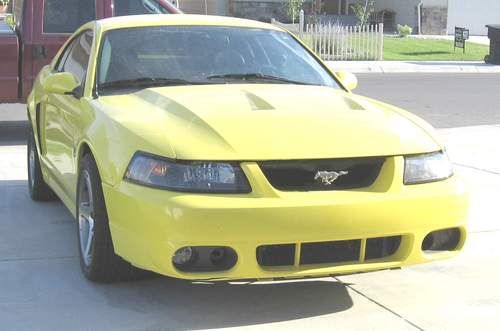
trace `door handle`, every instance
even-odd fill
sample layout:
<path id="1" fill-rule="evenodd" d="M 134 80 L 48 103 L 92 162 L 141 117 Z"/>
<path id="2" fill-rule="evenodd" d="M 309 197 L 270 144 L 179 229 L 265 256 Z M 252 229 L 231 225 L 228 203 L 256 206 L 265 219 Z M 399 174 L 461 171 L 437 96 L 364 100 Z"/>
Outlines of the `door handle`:
<path id="1" fill-rule="evenodd" d="M 39 44 L 35 44 L 37 45 L 33 45 L 33 56 L 34 60 L 42 60 L 47 58 L 46 46 Z"/>

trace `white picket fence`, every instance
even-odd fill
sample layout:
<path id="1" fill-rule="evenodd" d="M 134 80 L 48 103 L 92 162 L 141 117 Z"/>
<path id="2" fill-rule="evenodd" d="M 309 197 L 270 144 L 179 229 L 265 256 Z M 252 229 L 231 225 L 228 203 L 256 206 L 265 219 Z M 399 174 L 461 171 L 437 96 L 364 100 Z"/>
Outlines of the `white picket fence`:
<path id="1" fill-rule="evenodd" d="M 286 29 L 295 34 L 303 41 L 319 56 L 324 60 L 329 61 L 370 60 L 383 60 L 383 24 L 349 26 L 345 26 L 329 23 L 322 23 L 308 24 L 304 25 L 302 16 L 299 24 L 291 25 L 281 23 L 273 19 L 271 23 Z"/>
<path id="2" fill-rule="evenodd" d="M 324 60 L 329 61 L 368 60 L 383 60 L 383 23 L 373 25 L 344 26 L 329 24 L 307 24 L 303 32 L 299 33 L 299 37 L 318 55 Z"/>

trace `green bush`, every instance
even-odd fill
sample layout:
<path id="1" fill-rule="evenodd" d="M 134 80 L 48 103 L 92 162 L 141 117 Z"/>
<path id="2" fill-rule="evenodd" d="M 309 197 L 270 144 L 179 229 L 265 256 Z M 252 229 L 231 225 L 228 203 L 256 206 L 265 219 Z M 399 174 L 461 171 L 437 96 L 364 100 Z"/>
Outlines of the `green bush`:
<path id="1" fill-rule="evenodd" d="M 300 10 L 304 4 L 304 0 L 285 0 L 283 3 L 284 11 L 286 15 L 292 22 L 293 24 L 299 17 Z"/>
<path id="2" fill-rule="evenodd" d="M 412 34 L 412 30 L 413 31 L 411 27 L 407 25 L 402 25 L 398 24 L 397 27 L 398 32 L 399 36 L 403 38 L 407 37 L 407 36 Z"/>

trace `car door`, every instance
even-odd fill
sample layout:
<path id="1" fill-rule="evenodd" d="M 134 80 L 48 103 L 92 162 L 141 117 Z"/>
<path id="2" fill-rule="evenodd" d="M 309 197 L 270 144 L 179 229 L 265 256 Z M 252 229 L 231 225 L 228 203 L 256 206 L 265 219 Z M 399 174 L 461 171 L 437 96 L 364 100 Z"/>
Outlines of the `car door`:
<path id="1" fill-rule="evenodd" d="M 69 198 L 74 199 L 75 195 L 77 166 L 75 163 L 75 157 L 77 145 L 77 125 L 81 112 L 80 104 L 81 100 L 78 96 L 49 93 L 42 107 L 43 119 L 43 128 L 45 143 L 44 157 L 50 168 L 55 181 L 65 192 Z M 68 72 L 72 73 L 80 84 L 76 91 L 76 94 L 83 93 L 88 64 L 93 40 L 93 32 L 89 30 L 83 32 L 74 38 L 65 50 L 55 68 L 55 72 Z"/>

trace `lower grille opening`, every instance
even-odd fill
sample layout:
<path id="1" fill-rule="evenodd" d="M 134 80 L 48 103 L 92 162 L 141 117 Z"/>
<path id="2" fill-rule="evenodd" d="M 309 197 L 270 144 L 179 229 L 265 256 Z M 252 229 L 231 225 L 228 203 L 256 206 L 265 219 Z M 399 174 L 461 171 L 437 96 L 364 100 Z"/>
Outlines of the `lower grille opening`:
<path id="1" fill-rule="evenodd" d="M 295 249 L 295 244 L 280 244 L 276 245 L 269 245 L 259 246 L 257 249 L 257 260 L 259 265 L 268 267 L 273 266 L 289 266 L 294 265 Z"/>
<path id="2" fill-rule="evenodd" d="M 450 251 L 455 250 L 458 246 L 460 241 L 461 235 L 459 228 L 453 228 L 451 229 L 447 229 L 435 231 L 428 234 L 424 239 L 422 243 L 422 250 L 427 252 Z"/>
<path id="3" fill-rule="evenodd" d="M 361 240 L 347 240 L 343 241 L 322 242 L 316 243 L 305 243 L 301 245 L 300 264 L 316 264 L 333 263 L 357 261 L 359 260 L 360 252 Z"/>
<path id="4" fill-rule="evenodd" d="M 390 236 L 392 237 L 387 237 L 371 238 L 366 240 L 365 260 L 376 259 L 387 257 L 393 255 L 398 249 L 400 245 L 401 241 L 401 236 Z"/>

